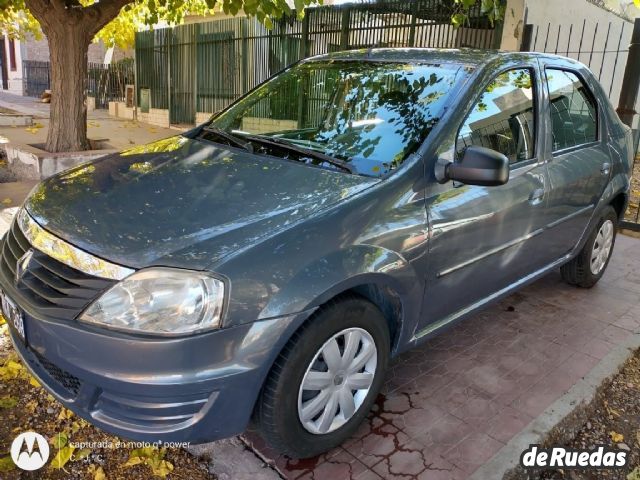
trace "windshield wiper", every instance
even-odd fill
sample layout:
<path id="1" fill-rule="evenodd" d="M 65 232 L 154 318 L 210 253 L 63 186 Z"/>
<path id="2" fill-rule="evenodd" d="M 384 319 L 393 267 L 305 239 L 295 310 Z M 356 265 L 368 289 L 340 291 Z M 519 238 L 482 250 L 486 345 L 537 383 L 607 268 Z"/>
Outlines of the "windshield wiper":
<path id="1" fill-rule="evenodd" d="M 317 151 L 298 146 L 284 140 L 277 138 L 251 134 L 242 134 L 243 138 L 246 138 L 251 141 L 284 148 L 304 156 L 314 158 L 338 167 L 352 174 L 355 174 L 353 167 L 341 160 Z"/>
<path id="2" fill-rule="evenodd" d="M 253 152 L 253 147 L 250 142 L 246 142 L 232 134 L 218 127 L 207 125 L 203 126 L 198 135 L 200 136 L 204 133 L 209 133 L 219 137 L 225 140 L 228 144 L 239 147 L 250 152 Z"/>

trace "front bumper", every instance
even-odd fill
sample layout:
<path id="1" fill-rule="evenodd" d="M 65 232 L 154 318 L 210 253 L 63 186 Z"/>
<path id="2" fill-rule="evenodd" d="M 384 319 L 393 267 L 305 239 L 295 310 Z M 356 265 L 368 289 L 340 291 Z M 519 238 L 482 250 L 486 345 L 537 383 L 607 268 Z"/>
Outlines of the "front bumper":
<path id="1" fill-rule="evenodd" d="M 286 341 L 307 316 L 308 312 L 256 322 L 189 337 L 165 339 L 139 337 L 82 325 L 75 321 L 65 322 L 38 318 L 21 299 L 21 294 L 0 276 L 0 286 L 16 304 L 24 309 L 25 343 L 11 324 L 9 330 L 16 350 L 26 365 L 47 390 L 65 406 L 79 416 L 108 432 L 128 439 L 153 442 L 162 441 L 202 443 L 238 434 L 245 429 L 267 372 Z"/>

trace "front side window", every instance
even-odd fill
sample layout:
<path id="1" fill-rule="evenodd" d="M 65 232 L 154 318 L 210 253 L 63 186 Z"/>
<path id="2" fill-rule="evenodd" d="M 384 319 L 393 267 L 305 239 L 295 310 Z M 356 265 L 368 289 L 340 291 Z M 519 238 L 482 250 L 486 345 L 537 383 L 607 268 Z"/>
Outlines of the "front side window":
<path id="1" fill-rule="evenodd" d="M 316 151 L 347 163 L 355 173 L 369 176 L 380 177 L 397 168 L 424 140 L 440 119 L 454 86 L 464 74 L 458 65 L 437 65 L 363 61 L 319 60 L 300 64 L 278 75 L 214 118 L 211 125 L 237 136 L 251 140 L 257 136 L 288 143 L 304 149 Z M 304 162 L 319 164 L 317 160 L 309 158 Z"/>
<path id="2" fill-rule="evenodd" d="M 511 164 L 534 158 L 535 140 L 536 136 L 535 127 L 535 98 L 533 84 L 533 76 L 530 69 L 513 69 L 500 74 L 487 86 L 460 129 L 456 144 L 456 154 L 460 159 L 467 147 L 473 145 L 487 147 L 502 153 L 507 156 Z"/>
<path id="3" fill-rule="evenodd" d="M 553 152 L 597 141 L 597 113 L 596 104 L 591 93 L 588 88 L 577 75 L 571 72 L 558 69 L 547 69 L 546 74 L 549 91 L 552 131 Z"/>

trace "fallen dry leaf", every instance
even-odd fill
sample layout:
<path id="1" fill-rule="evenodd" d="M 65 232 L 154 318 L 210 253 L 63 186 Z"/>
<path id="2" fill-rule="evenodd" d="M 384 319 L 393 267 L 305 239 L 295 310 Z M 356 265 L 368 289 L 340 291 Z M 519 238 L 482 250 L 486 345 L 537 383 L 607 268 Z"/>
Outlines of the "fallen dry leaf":
<path id="1" fill-rule="evenodd" d="M 73 461 L 81 460 L 82 459 L 88 457 L 91 453 L 91 449 L 87 448 L 84 448 L 75 453 L 73 457 Z"/>
<path id="2" fill-rule="evenodd" d="M 70 446 L 65 446 L 58 451 L 56 455 L 52 460 L 50 468 L 55 469 L 62 469 L 71 458 L 76 447 Z"/>
<path id="3" fill-rule="evenodd" d="M 91 464 L 88 469 L 88 473 L 93 476 L 93 480 L 106 480 L 106 476 L 104 471 L 102 467 L 100 466 L 96 466 L 95 464 Z"/>
<path id="4" fill-rule="evenodd" d="M 640 480 L 640 467 L 637 467 L 626 476 L 627 480 Z"/>
<path id="5" fill-rule="evenodd" d="M 0 408 L 12 408 L 16 406 L 18 402 L 18 399 L 14 397 L 10 396 L 2 396 L 4 397 L 0 397 Z"/>
<path id="6" fill-rule="evenodd" d="M 65 408 L 63 408 L 60 412 L 58 416 L 58 420 L 63 420 L 68 419 L 73 417 L 73 412 Z"/>
<path id="7" fill-rule="evenodd" d="M 610 431 L 609 434 L 609 435 L 611 439 L 614 443 L 619 443 L 623 441 L 624 440 L 624 436 L 621 434 L 614 431 Z"/>
<path id="8" fill-rule="evenodd" d="M 12 456 L 7 456 L 0 458 L 0 472 L 7 472 L 15 469 L 16 467 L 11 457 Z"/>

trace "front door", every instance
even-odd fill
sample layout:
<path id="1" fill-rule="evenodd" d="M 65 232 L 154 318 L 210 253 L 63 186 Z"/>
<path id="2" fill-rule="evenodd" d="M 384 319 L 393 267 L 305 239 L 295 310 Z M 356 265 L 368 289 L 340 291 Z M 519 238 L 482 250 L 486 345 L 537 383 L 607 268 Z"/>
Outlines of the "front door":
<path id="1" fill-rule="evenodd" d="M 608 182 L 611 169 L 608 147 L 600 124 L 604 116 L 599 113 L 598 105 L 588 85 L 578 72 L 564 69 L 546 64 L 545 72 L 548 88 L 545 93 L 545 107 L 543 115 L 548 130 L 546 150 L 547 165 L 551 188 L 546 211 L 548 228 L 541 240 L 546 251 L 556 258 L 560 258 L 572 250 L 587 226 L 594 209 Z"/>
<path id="2" fill-rule="evenodd" d="M 534 64 L 504 71 L 487 84 L 458 132 L 454 155 L 459 159 L 468 145 L 478 145 L 494 149 L 506 155 L 511 163 L 510 179 L 504 186 L 486 187 L 457 184 L 451 181 L 443 185 L 432 184 L 427 194 L 431 235 L 429 246 L 427 285 L 421 323 L 416 334 L 419 337 L 452 320 L 545 265 L 545 257 L 541 256 L 533 239 L 542 229 L 544 220 L 542 213 L 545 203 L 548 183 L 544 164 L 540 160 L 536 117 L 541 96 L 538 80 L 538 70 Z"/>

